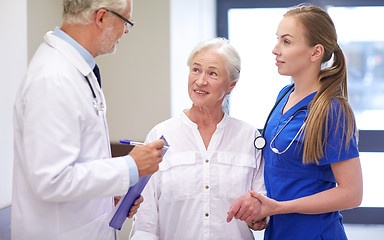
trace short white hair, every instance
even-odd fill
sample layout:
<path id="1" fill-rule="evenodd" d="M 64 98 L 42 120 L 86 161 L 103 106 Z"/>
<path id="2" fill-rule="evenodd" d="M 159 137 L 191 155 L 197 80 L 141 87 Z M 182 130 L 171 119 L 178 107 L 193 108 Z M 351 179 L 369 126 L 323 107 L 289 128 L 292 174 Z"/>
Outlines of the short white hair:
<path id="1" fill-rule="evenodd" d="M 228 73 L 229 81 L 231 82 L 235 82 L 239 79 L 241 67 L 241 60 L 239 55 L 235 48 L 231 45 L 227 39 L 218 37 L 201 42 L 193 49 L 189 56 L 187 64 L 191 68 L 193 59 L 198 53 L 204 50 L 209 50 L 213 51 L 217 53 L 224 58 L 226 65 Z"/>
<path id="2" fill-rule="evenodd" d="M 87 24 L 91 22 L 91 18 L 92 14 L 99 10 L 99 9 L 104 8 L 118 12 L 121 12 L 127 9 L 127 0 L 63 0 L 63 18 L 66 23 L 79 24 Z"/>

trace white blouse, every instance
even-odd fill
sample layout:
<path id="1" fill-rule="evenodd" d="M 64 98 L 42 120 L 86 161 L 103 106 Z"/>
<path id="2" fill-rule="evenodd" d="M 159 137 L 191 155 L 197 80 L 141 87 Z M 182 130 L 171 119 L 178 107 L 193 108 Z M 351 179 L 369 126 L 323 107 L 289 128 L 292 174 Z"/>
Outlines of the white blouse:
<path id="1" fill-rule="evenodd" d="M 226 223 L 227 213 L 232 203 L 239 197 L 245 194 L 251 189 L 266 195 L 263 173 L 264 164 L 261 157 L 261 152 L 253 146 L 254 138 L 260 134 L 255 128 L 244 122 L 225 115 L 213 135 L 207 150 L 204 144 L 196 125 L 183 113 L 179 116 L 167 120 L 154 127 L 147 136 L 147 142 L 159 139 L 163 134 L 170 147 L 159 166 L 159 170 L 153 175 L 142 193 L 144 200 L 135 216 L 133 228 L 134 234 L 133 239 L 176 239 L 180 240 L 189 239 L 253 239 L 253 235 L 246 223 L 242 221 L 233 219 L 230 223 Z"/>

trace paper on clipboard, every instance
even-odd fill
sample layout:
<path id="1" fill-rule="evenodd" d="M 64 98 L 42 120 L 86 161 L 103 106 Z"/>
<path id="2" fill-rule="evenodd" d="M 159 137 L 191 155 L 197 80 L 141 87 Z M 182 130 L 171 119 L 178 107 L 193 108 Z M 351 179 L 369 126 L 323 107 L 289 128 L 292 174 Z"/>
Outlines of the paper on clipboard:
<path id="1" fill-rule="evenodd" d="M 126 195 L 122 198 L 120 200 L 115 209 L 115 212 L 109 224 L 109 226 L 118 230 L 121 230 L 122 226 L 128 215 L 130 209 L 134 202 L 140 195 L 149 180 L 151 176 L 152 175 L 147 175 L 149 176 L 140 177 L 138 183 L 131 187 L 129 189 Z M 162 135 L 160 139 L 164 140 L 165 144 L 165 146 L 169 146 L 166 140 Z M 162 156 L 165 156 L 164 155 L 168 149 L 164 148 L 163 147 L 163 152 Z"/>

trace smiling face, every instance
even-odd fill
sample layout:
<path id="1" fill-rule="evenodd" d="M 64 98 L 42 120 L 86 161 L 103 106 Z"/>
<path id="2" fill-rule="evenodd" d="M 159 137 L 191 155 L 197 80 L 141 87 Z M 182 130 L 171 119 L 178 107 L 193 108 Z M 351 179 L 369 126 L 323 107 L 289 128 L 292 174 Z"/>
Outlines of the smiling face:
<path id="1" fill-rule="evenodd" d="M 311 58 L 313 51 L 313 47 L 309 46 L 305 33 L 305 30 L 300 22 L 298 22 L 294 16 L 288 16 L 283 18 L 278 27 L 277 31 L 277 35 L 278 41 L 274 48 L 272 52 L 276 57 L 276 65 L 278 69 L 279 74 L 293 77 L 302 75 L 308 69 L 311 62 Z"/>
<path id="2" fill-rule="evenodd" d="M 190 69 L 188 87 L 189 96 L 192 101 L 194 106 L 210 109 L 221 109 L 225 95 L 235 86 L 235 82 L 230 83 L 226 64 L 222 56 L 212 50 L 203 50 L 194 56 Z"/>

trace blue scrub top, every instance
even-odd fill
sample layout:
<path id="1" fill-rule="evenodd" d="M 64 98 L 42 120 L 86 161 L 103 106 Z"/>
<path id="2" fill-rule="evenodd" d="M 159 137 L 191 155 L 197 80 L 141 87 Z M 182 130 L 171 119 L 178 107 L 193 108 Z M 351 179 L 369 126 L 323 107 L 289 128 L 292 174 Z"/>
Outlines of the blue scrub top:
<path id="1" fill-rule="evenodd" d="M 325 157 L 319 160 L 319 165 L 315 164 L 302 164 L 303 146 L 303 135 L 299 135 L 285 153 L 281 154 L 277 154 L 272 151 L 270 147 L 270 142 L 287 122 L 290 117 L 295 114 L 291 120 L 284 128 L 272 143 L 272 147 L 277 148 L 280 152 L 284 151 L 298 132 L 304 121 L 307 115 L 307 110 L 302 110 L 294 114 L 298 109 L 304 106 L 308 106 L 316 93 L 310 94 L 286 112 L 287 113 L 281 114 L 290 94 L 294 89 L 293 87 L 282 99 L 271 115 L 265 130 L 266 146 L 263 150 L 265 162 L 265 183 L 268 197 L 280 201 L 290 200 L 318 193 L 336 186 L 336 182 L 330 164 L 359 156 L 356 138 L 354 135 L 349 144 L 349 148 L 345 150 L 345 136 L 343 136 L 343 127 L 340 123 L 336 132 L 337 117 L 339 109 L 339 103 L 335 100 L 332 101 L 331 109 L 328 124 L 330 131 L 324 153 Z M 308 240 L 315 239 L 347 239 L 342 223 L 342 216 L 337 212 L 329 212 L 331 213 L 309 215 L 293 213 L 291 214 L 281 214 L 272 216 L 268 227 L 265 231 L 264 239 L 270 240 L 275 239 L 293 240 L 302 239 Z M 289 86 L 287 86 L 281 90 L 278 99 L 286 92 Z"/>

